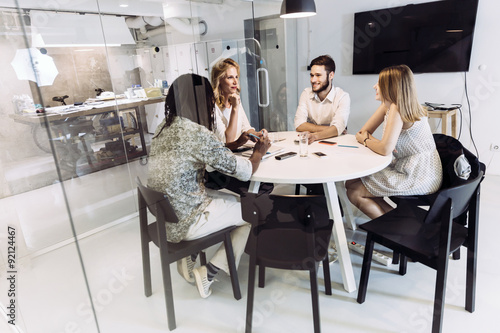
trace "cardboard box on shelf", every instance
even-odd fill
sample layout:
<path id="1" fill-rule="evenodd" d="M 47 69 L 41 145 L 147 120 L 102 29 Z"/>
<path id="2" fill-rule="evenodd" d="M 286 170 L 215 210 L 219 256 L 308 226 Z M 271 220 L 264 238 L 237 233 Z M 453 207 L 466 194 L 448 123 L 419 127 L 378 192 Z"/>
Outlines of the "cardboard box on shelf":
<path id="1" fill-rule="evenodd" d="M 151 87 L 153 88 L 145 88 L 146 96 L 150 98 L 155 97 L 161 97 L 162 95 L 162 93 L 161 88 L 155 87 Z"/>

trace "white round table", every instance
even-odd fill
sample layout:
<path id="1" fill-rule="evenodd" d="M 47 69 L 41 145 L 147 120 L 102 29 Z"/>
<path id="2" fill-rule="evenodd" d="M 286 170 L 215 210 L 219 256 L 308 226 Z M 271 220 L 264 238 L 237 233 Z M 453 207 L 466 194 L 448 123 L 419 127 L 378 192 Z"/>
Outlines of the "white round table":
<path id="1" fill-rule="evenodd" d="M 344 181 L 372 174 L 386 167 L 392 161 L 392 155 L 384 156 L 377 154 L 357 142 L 354 135 L 345 135 L 325 140 L 338 143 L 334 145 L 328 145 L 315 142 L 308 146 L 308 157 L 299 157 L 299 145 L 293 141 L 298 139 L 297 132 L 279 132 L 278 136 L 281 141 L 272 144 L 284 147 L 283 153 L 291 151 L 297 152 L 296 156 L 283 160 L 277 160 L 273 157 L 267 158 L 261 162 L 258 169 L 252 176 L 248 192 L 257 193 L 261 182 L 265 182 L 281 184 L 307 184 L 322 183 L 327 200 L 330 217 L 335 221 L 333 230 L 333 234 L 337 249 L 345 289 L 349 292 L 355 291 L 356 287 L 344 229 L 338 197 L 342 203 L 347 222 L 353 230 L 356 226 L 352 219 L 352 210 L 345 192 Z M 326 158 L 319 158 L 312 154 L 314 152 L 321 152 L 327 155 Z"/>

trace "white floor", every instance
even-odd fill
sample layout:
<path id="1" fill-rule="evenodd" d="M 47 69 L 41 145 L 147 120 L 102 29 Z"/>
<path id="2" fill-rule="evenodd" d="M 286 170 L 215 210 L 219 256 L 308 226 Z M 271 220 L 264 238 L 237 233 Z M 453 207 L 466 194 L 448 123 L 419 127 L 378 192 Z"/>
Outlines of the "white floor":
<path id="1" fill-rule="evenodd" d="M 0 332 L 54 333 L 71 332 L 140 333 L 168 332 L 158 253 L 157 249 L 152 247 L 153 295 L 148 298 L 144 297 L 138 224 L 137 217 L 82 239 L 79 243 L 97 318 L 96 325 L 86 289 L 75 242 L 51 251 L 19 262 L 16 289 L 17 294 L 16 327 L 7 324 L 0 315 Z M 434 271 L 419 264 L 409 263 L 407 276 L 399 276 L 395 264 L 388 267 L 373 263 L 366 302 L 361 305 L 356 302 L 357 292 L 347 293 L 343 288 L 337 262 L 331 265 L 333 288 L 333 296 L 327 296 L 322 292 L 323 281 L 320 277 L 320 312 L 323 332 L 430 332 L 435 276 Z M 465 254 L 462 250 L 462 260 L 450 262 L 443 332 L 498 332 L 500 321 L 499 283 L 500 265 L 496 236 L 500 229 L 499 216 L 500 176 L 487 176 L 482 185 L 476 311 L 471 314 L 464 310 Z M 177 325 L 176 332 L 243 332 L 246 304 L 248 258 L 245 254 L 238 270 L 243 297 L 240 301 L 234 300 L 229 280 L 226 276 L 218 276 L 219 282 L 214 283 L 212 295 L 207 299 L 201 299 L 194 285 L 187 284 L 176 272 L 176 267 L 172 264 Z M 268 270 L 265 289 L 257 289 L 254 312 L 254 332 L 313 332 L 308 273 Z M 4 266 L 0 272 L 0 301 L 4 310 L 8 301 L 7 294 L 8 286 Z M 352 252 L 351 257 L 357 283 L 360 275 L 361 256 Z M 363 240 L 361 232 L 348 231 L 348 240 Z"/>

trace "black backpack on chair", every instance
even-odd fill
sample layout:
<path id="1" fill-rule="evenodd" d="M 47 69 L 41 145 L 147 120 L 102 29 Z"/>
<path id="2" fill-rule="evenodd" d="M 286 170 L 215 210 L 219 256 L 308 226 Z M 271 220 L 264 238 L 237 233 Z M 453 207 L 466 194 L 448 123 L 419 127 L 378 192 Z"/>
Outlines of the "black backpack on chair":
<path id="1" fill-rule="evenodd" d="M 433 134 L 437 150 L 440 156 L 443 172 L 443 179 L 442 188 L 445 188 L 458 185 L 466 182 L 469 177 L 475 178 L 481 170 L 484 172 L 485 168 L 484 164 L 480 163 L 477 157 L 464 147 L 461 142 L 454 138 L 443 134 Z"/>

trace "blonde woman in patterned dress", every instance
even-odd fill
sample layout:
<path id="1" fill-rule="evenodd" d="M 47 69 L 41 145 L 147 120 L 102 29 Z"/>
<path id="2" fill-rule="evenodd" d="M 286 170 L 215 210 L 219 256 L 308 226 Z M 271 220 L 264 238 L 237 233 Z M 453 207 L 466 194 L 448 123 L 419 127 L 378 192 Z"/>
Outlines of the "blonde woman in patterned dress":
<path id="1" fill-rule="evenodd" d="M 412 72 L 407 65 L 399 65 L 386 68 L 380 72 L 378 82 L 374 87 L 376 92 L 375 99 L 382 103 L 356 135 L 356 140 L 376 153 L 383 155 L 393 154 L 393 159 L 390 165 L 384 169 L 372 175 L 347 181 L 346 188 L 348 197 L 351 202 L 371 219 L 381 216 L 393 208 L 383 199 L 387 196 L 398 195 L 422 195 L 436 192 L 441 187 L 442 177 L 442 169 L 439 157 L 427 118 L 427 114 L 418 101 Z M 383 123 L 383 134 L 380 140 L 371 135 Z"/>

